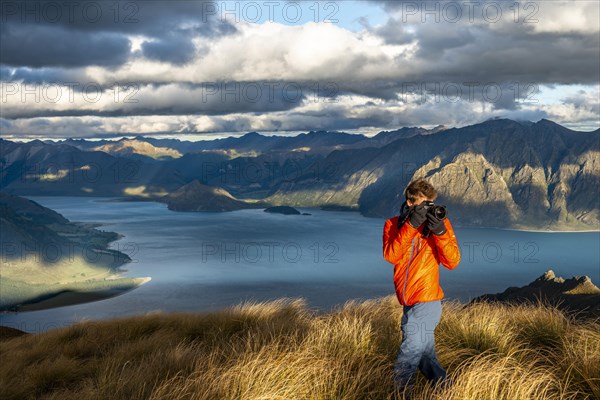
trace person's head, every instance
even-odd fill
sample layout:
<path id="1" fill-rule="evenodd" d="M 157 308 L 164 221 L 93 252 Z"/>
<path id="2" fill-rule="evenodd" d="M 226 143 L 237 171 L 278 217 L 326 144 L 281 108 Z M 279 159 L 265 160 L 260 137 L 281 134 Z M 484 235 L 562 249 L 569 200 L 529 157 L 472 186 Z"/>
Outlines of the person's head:
<path id="1" fill-rule="evenodd" d="M 412 181 L 406 188 L 404 193 L 406 200 L 408 206 L 418 205 L 424 201 L 434 201 L 437 196 L 437 192 L 433 186 L 429 182 L 422 178 Z"/>

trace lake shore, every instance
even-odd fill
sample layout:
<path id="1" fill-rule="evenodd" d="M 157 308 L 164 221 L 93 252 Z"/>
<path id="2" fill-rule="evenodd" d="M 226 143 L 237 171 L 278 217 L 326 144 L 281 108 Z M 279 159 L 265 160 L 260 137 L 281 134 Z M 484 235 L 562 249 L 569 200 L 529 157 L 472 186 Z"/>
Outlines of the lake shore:
<path id="1" fill-rule="evenodd" d="M 111 287 L 97 290 L 73 290 L 67 289 L 63 291 L 57 292 L 30 302 L 23 303 L 17 306 L 17 312 L 37 311 L 66 306 L 81 304 L 115 297 L 130 291 L 150 281 L 151 277 L 133 278 L 134 284 L 132 285 Z M 5 311 L 10 313 L 15 311 Z M 113 279 L 116 281 L 119 279 Z"/>

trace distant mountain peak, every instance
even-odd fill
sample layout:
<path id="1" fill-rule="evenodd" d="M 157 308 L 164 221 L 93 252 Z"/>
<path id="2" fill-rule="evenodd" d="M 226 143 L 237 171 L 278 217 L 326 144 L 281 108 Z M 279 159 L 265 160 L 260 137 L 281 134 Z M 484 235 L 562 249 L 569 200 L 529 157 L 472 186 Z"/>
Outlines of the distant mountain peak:
<path id="1" fill-rule="evenodd" d="M 514 121 L 524 126 L 528 126 L 527 127 L 534 125 L 535 123 L 529 120 L 521 119 L 515 119 Z"/>
<path id="2" fill-rule="evenodd" d="M 505 123 L 513 123 L 518 122 L 514 120 L 509 118 L 497 116 L 498 117 L 495 117 L 489 118 L 484 121 L 484 123 L 492 122 Z"/>
<path id="3" fill-rule="evenodd" d="M 242 136 L 243 138 L 258 137 L 265 137 L 257 132 L 253 131 L 247 133 Z"/>
<path id="4" fill-rule="evenodd" d="M 556 126 L 562 126 L 550 120 L 543 118 L 534 124 L 539 125 Z"/>

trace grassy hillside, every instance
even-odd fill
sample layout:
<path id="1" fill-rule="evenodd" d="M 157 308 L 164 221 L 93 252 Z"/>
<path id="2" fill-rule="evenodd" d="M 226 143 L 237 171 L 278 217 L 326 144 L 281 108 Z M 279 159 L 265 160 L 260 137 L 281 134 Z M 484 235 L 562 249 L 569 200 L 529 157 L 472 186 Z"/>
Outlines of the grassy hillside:
<path id="1" fill-rule="evenodd" d="M 308 308 L 302 299 L 282 299 L 266 303 L 244 303 L 218 312 L 202 314 L 162 313 L 97 322 L 90 321 L 40 334 L 20 336 L 0 342 L 0 397 L 6 399 L 270 399 L 401 399 L 402 395 L 393 391 L 392 364 L 401 340 L 400 322 L 402 311 L 394 295 L 362 302 L 351 301 L 329 313 L 319 314 Z M 452 385 L 444 389 L 431 387 L 419 372 L 416 399 L 482 400 L 557 399 L 591 399 L 600 397 L 600 320 L 576 320 L 549 306 L 478 303 L 468 306 L 457 302 L 443 301 L 443 317 L 436 331 L 436 346 L 439 358 L 452 380 Z"/>

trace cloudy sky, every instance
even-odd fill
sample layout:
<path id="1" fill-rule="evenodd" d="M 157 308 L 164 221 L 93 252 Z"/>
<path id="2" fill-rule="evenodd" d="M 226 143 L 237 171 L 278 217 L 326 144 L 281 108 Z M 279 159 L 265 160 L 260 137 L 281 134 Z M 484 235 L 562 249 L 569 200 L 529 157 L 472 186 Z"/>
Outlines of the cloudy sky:
<path id="1" fill-rule="evenodd" d="M 229 132 L 294 132 L 320 129 L 367 133 L 409 126 L 465 126 L 496 117 L 537 121 L 544 117 L 573 129 L 589 131 L 600 127 L 600 1 L 509 2 L 505 1 L 280 1 L 75 1 L 56 1 L 0 2 L 0 91 L 1 103 L 0 135 L 9 138 L 31 138 L 104 137 L 139 134 L 188 138 L 214 137 Z"/>

